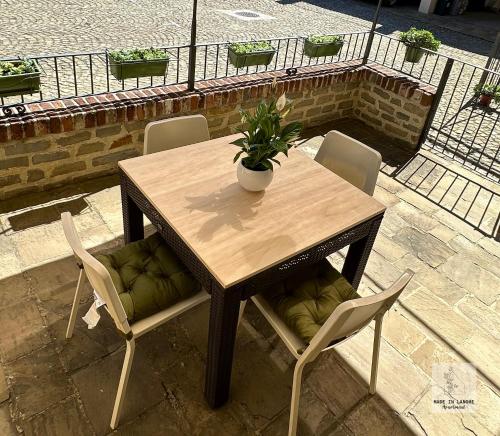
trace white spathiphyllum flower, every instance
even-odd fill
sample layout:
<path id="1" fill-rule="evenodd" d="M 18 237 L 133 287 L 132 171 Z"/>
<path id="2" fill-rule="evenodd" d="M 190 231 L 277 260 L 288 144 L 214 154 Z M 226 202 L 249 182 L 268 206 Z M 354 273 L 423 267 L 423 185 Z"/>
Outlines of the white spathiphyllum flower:
<path id="1" fill-rule="evenodd" d="M 278 99 L 276 103 L 276 107 L 278 111 L 282 111 L 284 108 L 287 102 L 285 93 L 283 93 Z"/>

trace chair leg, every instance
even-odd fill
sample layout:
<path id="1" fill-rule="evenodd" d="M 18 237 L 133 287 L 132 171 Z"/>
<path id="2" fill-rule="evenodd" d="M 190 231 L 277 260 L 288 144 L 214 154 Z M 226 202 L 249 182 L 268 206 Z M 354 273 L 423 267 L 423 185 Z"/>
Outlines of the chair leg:
<path id="1" fill-rule="evenodd" d="M 78 310 L 81 293 L 85 279 L 85 271 L 81 266 L 80 268 L 79 276 L 75 293 L 74 297 L 71 311 L 67 328 L 66 333 L 66 339 L 70 339 L 72 337 L 75 323 Z"/>
<path id="2" fill-rule="evenodd" d="M 244 300 L 240 302 L 240 306 L 238 320 L 238 327 L 240 323 L 243 316 L 244 312 L 247 302 L 247 300 Z"/>
<path id="3" fill-rule="evenodd" d="M 378 367 L 380 348 L 381 335 L 383 315 L 378 315 L 375 319 L 375 325 L 374 340 L 372 356 L 371 377 L 370 382 L 370 386 L 369 390 L 370 394 L 375 394 L 376 390 L 377 377 L 378 371 Z"/>
<path id="4" fill-rule="evenodd" d="M 119 422 L 121 411 L 123 405 L 128 382 L 131 370 L 134 355 L 135 347 L 135 339 L 131 339 L 126 341 L 126 351 L 122 370 L 119 383 L 115 402 L 110 426 L 113 430 L 117 428 Z"/>
<path id="5" fill-rule="evenodd" d="M 292 394 L 290 410 L 289 427 L 288 436 L 295 436 L 297 432 L 298 420 L 299 403 L 301 390 L 302 374 L 305 363 L 298 361 L 295 367 L 293 379 Z"/>

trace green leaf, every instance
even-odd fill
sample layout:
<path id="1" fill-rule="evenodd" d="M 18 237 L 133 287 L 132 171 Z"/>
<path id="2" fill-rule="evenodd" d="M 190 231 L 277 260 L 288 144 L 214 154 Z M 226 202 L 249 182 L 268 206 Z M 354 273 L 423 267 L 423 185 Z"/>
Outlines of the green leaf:
<path id="1" fill-rule="evenodd" d="M 237 139 L 231 143 L 231 144 L 239 146 L 245 146 L 247 139 L 248 138 L 239 138 Z"/>
<path id="2" fill-rule="evenodd" d="M 273 167 L 272 162 L 271 162 L 268 160 L 265 160 L 261 161 L 261 163 L 265 168 L 270 170 L 273 171 Z"/>
<path id="3" fill-rule="evenodd" d="M 233 163 L 236 163 L 237 159 L 238 160 L 240 156 L 244 151 L 244 150 L 240 151 L 235 155 L 235 157 L 233 159 Z"/>

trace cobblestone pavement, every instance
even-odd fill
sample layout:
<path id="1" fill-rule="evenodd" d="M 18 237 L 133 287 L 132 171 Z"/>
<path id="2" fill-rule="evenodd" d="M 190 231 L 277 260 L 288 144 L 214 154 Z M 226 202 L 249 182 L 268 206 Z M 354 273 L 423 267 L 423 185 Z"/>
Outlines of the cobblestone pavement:
<path id="1" fill-rule="evenodd" d="M 36 0 L 21 2 L 14 0 L 0 0 L 0 7 L 2 11 L 0 31 L 0 55 L 19 55 L 98 50 L 113 48 L 137 46 L 161 46 L 189 43 L 192 0 L 98 0 L 94 1 Z M 220 0 L 216 2 L 201 0 L 199 4 L 199 41 L 209 42 L 281 36 L 292 36 L 314 33 L 349 32 L 369 29 L 374 11 L 374 3 L 356 0 L 314 0 L 304 1 L 282 0 L 255 0 L 250 4 L 243 0 Z M 443 51 L 483 65 L 495 35 L 493 26 L 488 40 L 470 37 L 469 30 L 464 22 L 464 33 L 449 28 L 450 17 L 433 16 L 431 21 L 427 16 L 417 14 L 406 8 L 398 9 L 384 8 L 381 15 L 379 31 L 385 34 L 394 34 L 413 25 L 425 26 L 434 32 L 444 43 Z M 225 15 L 224 10 L 250 9 L 276 18 L 268 21 L 244 21 Z"/>
<path id="2" fill-rule="evenodd" d="M 490 209 L 487 195 L 470 193 L 453 185 L 457 178 L 475 183 L 480 177 L 424 151 L 412 156 L 393 145 L 389 139 L 363 126 L 360 122 L 345 120 L 308 132 L 299 149 L 312 157 L 320 145 L 324 131 L 337 128 L 381 150 L 384 163 L 374 196 L 388 207 L 360 288 L 363 295 L 369 295 L 391 284 L 406 267 L 417 272 L 411 284 L 384 322 L 377 396 L 367 395 L 372 335 L 371 327 L 308 366 L 300 407 L 300 435 L 460 435 L 464 434 L 497 435 L 500 430 L 500 401 L 498 386 L 500 381 L 499 340 L 500 248 L 490 236 L 498 233 L 499 187 L 483 180 L 480 185 L 494 190 L 496 196 Z M 123 341 L 105 316 L 95 330 L 88 330 L 79 318 L 74 337 L 69 341 L 63 339 L 78 272 L 64 238 L 59 217 L 61 211 L 71 210 L 87 247 L 100 252 L 123 243 L 119 187 L 113 177 L 0 203 L 0 407 L 0 434 L 7 436 L 23 431 L 27 435 L 106 435 L 124 351 Z M 202 395 L 207 335 L 208 305 L 195 309 L 140 339 L 122 421 L 116 434 L 131 435 L 246 435 L 286 435 L 293 365 L 288 352 L 253 305 L 249 304 L 238 333 L 230 403 L 215 412 L 207 408 Z M 470 362 L 477 368 L 476 410 L 468 413 L 436 413 L 432 411 L 433 364 Z M 465 211 L 476 206 L 482 208 L 472 214 L 486 217 L 478 231 L 476 222 L 458 217 Z M 88 288 L 79 310 L 83 316 L 91 301 Z M 339 267 L 345 251 L 332 256 L 331 261 Z M 444 174 L 434 174 L 433 167 L 444 166 Z M 430 176 L 424 175 L 427 162 Z"/>

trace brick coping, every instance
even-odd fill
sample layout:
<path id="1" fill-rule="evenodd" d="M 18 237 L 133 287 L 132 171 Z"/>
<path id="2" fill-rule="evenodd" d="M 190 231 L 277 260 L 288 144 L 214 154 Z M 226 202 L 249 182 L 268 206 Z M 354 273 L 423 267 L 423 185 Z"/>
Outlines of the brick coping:
<path id="1" fill-rule="evenodd" d="M 304 67 L 299 68 L 297 75 L 289 76 L 283 71 L 265 72 L 196 82 L 196 91 L 188 91 L 187 85 L 170 85 L 127 91 L 27 104 L 27 113 L 20 116 L 13 116 L 0 119 L 0 143 L 25 139 L 124 122 L 156 118 L 181 112 L 187 112 L 218 107 L 234 103 L 240 99 L 266 97 L 270 81 L 277 80 L 277 93 L 285 92 L 289 93 L 298 92 L 306 89 L 327 86 L 333 83 L 333 78 L 337 82 L 369 81 L 378 85 L 403 97 L 411 99 L 425 106 L 430 106 L 435 92 L 435 88 L 386 67 L 373 63 L 363 65 L 358 61 Z"/>

